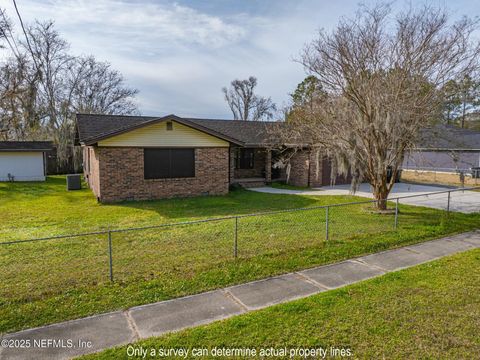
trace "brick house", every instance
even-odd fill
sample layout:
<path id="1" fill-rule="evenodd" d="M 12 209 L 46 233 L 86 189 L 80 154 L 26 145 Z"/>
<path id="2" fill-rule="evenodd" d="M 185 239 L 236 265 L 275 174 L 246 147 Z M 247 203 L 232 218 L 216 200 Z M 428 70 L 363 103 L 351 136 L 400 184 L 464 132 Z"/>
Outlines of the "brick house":
<path id="1" fill-rule="evenodd" d="M 269 128 L 273 126 L 274 122 L 258 122 L 226 120 L 180 118 L 174 115 L 159 117 L 77 114 L 77 144 L 82 146 L 85 179 L 99 201 L 110 202 L 129 200 L 141 200 L 204 195 L 220 195 L 228 193 L 230 185 L 239 184 L 245 187 L 261 186 L 278 179 L 286 179 L 285 169 L 273 168 L 277 154 L 268 148 Z M 295 153 L 290 160 L 289 184 L 300 186 L 320 186 L 330 184 L 329 161 L 323 158 L 315 159 L 313 152 L 306 148 Z"/>

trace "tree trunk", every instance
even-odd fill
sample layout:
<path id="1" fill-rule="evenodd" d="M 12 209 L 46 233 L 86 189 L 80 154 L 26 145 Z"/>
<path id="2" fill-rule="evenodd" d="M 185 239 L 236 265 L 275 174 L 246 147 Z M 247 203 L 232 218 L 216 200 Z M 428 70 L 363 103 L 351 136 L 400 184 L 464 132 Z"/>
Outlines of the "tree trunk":
<path id="1" fill-rule="evenodd" d="M 385 178 L 385 181 L 378 182 L 380 183 L 371 184 L 373 188 L 373 194 L 376 201 L 377 209 L 380 210 L 386 210 L 387 208 L 387 198 L 389 194 L 389 192 L 387 184 L 386 179 Z"/>

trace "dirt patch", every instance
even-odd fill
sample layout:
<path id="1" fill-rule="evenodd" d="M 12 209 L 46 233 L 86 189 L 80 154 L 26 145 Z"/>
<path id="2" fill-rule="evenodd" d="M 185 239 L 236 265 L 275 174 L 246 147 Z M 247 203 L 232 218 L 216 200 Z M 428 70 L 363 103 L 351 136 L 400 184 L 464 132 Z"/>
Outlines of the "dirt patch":
<path id="1" fill-rule="evenodd" d="M 462 185 L 459 174 L 456 173 L 444 172 L 424 171 L 418 170 L 403 170 L 401 178 L 402 181 L 411 182 L 431 184 L 455 185 L 457 186 Z M 464 186 L 480 186 L 480 179 L 474 179 L 469 175 L 465 175 Z"/>

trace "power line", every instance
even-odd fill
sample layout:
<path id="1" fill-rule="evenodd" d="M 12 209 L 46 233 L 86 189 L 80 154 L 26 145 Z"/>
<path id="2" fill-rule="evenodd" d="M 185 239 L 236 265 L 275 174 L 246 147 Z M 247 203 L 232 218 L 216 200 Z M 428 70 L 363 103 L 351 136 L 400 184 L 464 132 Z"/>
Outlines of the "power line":
<path id="1" fill-rule="evenodd" d="M 32 56 L 32 59 L 34 63 L 35 67 L 37 71 L 37 74 L 41 74 L 40 69 L 37 63 L 36 58 L 31 46 L 24 24 L 19 11 L 15 0 L 12 0 L 17 14 L 19 20 L 21 25 L 22 30 L 24 34 L 26 40 L 27 46 Z"/>

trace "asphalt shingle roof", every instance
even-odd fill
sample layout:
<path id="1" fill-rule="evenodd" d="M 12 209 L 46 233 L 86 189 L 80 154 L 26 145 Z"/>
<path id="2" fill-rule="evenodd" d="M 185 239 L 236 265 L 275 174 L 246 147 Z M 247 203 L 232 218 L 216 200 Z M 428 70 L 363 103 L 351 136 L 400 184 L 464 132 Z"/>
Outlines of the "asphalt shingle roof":
<path id="1" fill-rule="evenodd" d="M 262 122 L 235 120 L 189 118 L 181 118 L 174 115 L 169 115 L 164 118 L 171 118 L 206 131 L 215 136 L 221 136 L 246 146 L 260 146 L 271 142 L 272 128 L 279 125 L 279 122 Z M 93 114 L 77 114 L 78 142 L 88 144 L 94 143 L 99 139 L 115 135 L 124 131 L 128 131 L 161 118 L 162 117 L 139 116 L 100 115 Z M 453 149 L 476 150 L 480 149 L 480 132 L 447 125 L 438 125 L 422 132 L 417 148 L 422 149 L 453 150 Z"/>
<path id="2" fill-rule="evenodd" d="M 77 124 L 77 128 L 80 142 L 86 142 L 90 139 L 110 133 L 117 130 L 134 126 L 157 118 L 158 117 L 135 116 L 104 115 L 93 114 L 76 114 Z"/>
<path id="3" fill-rule="evenodd" d="M 189 121 L 213 130 L 217 132 L 238 140 L 246 145 L 259 145 L 267 143 L 270 136 L 269 128 L 278 124 L 278 122 L 245 121 L 241 120 L 226 120 L 204 119 L 200 119 L 190 118 Z"/>
<path id="4" fill-rule="evenodd" d="M 211 131 L 214 136 L 217 133 L 240 143 L 247 145 L 261 145 L 267 142 L 270 135 L 268 129 L 279 122 L 261 122 L 234 120 L 208 119 L 188 118 L 177 118 L 189 124 L 195 125 L 208 131 Z M 78 139 L 80 143 L 88 143 L 102 137 L 107 137 L 116 134 L 121 131 L 135 128 L 159 118 L 160 117 L 137 116 L 97 115 L 93 114 L 77 114 L 77 119 Z"/>
<path id="5" fill-rule="evenodd" d="M 424 130 L 422 134 L 420 143 L 418 144 L 418 148 L 425 149 L 448 150 L 480 150 L 480 132 L 468 129 L 464 129 L 449 125 L 438 125 L 432 128 Z"/>
<path id="6" fill-rule="evenodd" d="M 53 149 L 53 143 L 50 141 L 0 141 L 0 151 L 48 151 Z"/>

